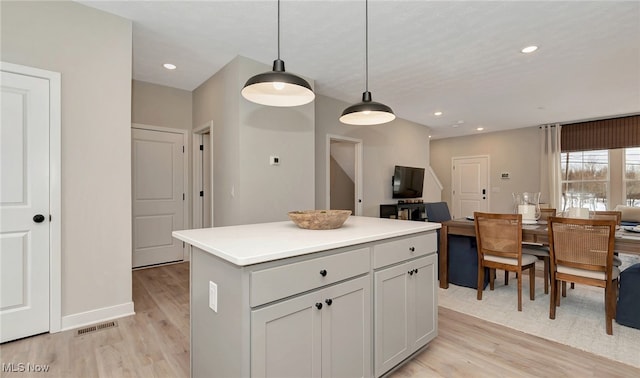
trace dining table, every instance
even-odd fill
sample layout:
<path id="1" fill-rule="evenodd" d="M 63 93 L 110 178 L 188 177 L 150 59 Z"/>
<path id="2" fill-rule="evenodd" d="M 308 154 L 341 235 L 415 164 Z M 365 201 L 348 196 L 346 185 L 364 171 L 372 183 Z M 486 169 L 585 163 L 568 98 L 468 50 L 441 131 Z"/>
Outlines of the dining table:
<path id="1" fill-rule="evenodd" d="M 466 218 L 462 218 L 441 222 L 439 253 L 439 270 L 440 288 L 447 289 L 449 285 L 449 262 L 448 239 L 448 235 L 457 235 L 475 237 L 475 226 L 473 220 Z M 617 230 L 615 238 L 615 251 L 619 253 L 640 255 L 640 233 L 628 232 L 624 227 Z M 541 245 L 549 245 L 548 228 L 546 221 L 539 221 L 534 224 L 523 224 L 522 229 L 522 239 L 523 243 L 529 243 Z"/>

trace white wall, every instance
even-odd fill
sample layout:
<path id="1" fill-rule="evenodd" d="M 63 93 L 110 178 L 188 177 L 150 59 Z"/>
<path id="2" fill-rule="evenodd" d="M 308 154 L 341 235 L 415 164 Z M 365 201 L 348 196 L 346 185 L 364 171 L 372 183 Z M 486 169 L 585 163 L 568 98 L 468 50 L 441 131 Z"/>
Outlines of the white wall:
<path id="1" fill-rule="evenodd" d="M 452 193 L 451 172 L 452 158 L 457 157 L 486 155 L 490 156 L 490 166 L 489 177 L 491 190 L 489 191 L 491 212 L 512 212 L 513 206 L 512 193 L 530 191 L 536 192 L 540 190 L 540 155 L 539 128 L 537 126 L 514 130 L 435 140 L 430 141 L 431 166 L 436 173 L 444 188 L 442 192 L 442 200 L 448 202 L 450 210 L 452 206 Z M 501 179 L 500 175 L 503 172 L 510 172 L 510 179 Z M 549 201 L 544 192 L 540 202 Z"/>
<path id="2" fill-rule="evenodd" d="M 105 317 L 122 315 L 132 311 L 131 252 L 131 155 L 130 151 L 132 30 L 130 21 L 89 8 L 74 2 L 1 2 L 1 53 L 2 61 L 61 72 L 62 110 L 61 148 L 62 214 L 52 214 L 62 217 L 62 327 L 72 327 L 83 322 L 98 321 Z"/>
<path id="3" fill-rule="evenodd" d="M 316 109 L 315 156 L 316 181 L 315 188 L 315 204 L 318 209 L 327 208 L 326 199 L 326 146 L 327 134 L 338 135 L 363 140 L 363 216 L 379 217 L 379 205 L 398 202 L 392 196 L 392 186 L 391 182 L 394 166 L 399 165 L 429 168 L 429 128 L 425 126 L 397 118 L 390 123 L 371 126 L 353 126 L 340 123 L 339 118 L 343 110 L 351 104 L 323 96 L 317 96 L 315 102 Z M 358 101 L 358 96 L 354 93 L 354 101 Z"/>
<path id="4" fill-rule="evenodd" d="M 194 127 L 213 120 L 214 186 L 214 226 L 288 220 L 287 211 L 313 208 L 314 202 L 314 103 L 292 108 L 282 108 L 268 107 L 252 103 L 241 97 L 240 91 L 248 78 L 256 74 L 268 71 L 271 67 L 243 57 L 237 57 L 194 91 L 193 100 L 193 113 Z M 271 166 L 268 160 L 272 154 L 280 157 L 280 166 Z"/>

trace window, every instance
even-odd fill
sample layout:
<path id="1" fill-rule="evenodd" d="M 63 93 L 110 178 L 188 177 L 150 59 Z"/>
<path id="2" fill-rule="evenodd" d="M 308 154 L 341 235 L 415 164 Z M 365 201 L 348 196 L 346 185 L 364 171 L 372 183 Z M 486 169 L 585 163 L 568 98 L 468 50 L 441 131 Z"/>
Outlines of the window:
<path id="1" fill-rule="evenodd" d="M 640 207 L 640 147 L 638 148 L 629 148 L 625 149 L 625 165 L 624 176 L 625 198 L 625 204 L 628 206 Z"/>
<path id="2" fill-rule="evenodd" d="M 609 154 L 608 150 L 592 150 L 594 151 L 564 152 L 561 155 L 562 189 L 562 209 L 567 209 L 571 207 L 588 207 L 593 210 L 606 210 L 609 196 Z M 640 174 L 637 181 L 640 182 Z"/>

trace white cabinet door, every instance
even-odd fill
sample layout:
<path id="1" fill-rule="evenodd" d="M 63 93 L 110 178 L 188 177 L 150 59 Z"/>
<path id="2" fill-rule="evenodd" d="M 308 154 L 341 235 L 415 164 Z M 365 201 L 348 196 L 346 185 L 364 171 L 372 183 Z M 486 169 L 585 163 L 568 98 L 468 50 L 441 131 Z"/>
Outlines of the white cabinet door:
<path id="1" fill-rule="evenodd" d="M 375 300 L 374 306 L 375 318 L 375 352 L 375 375 L 379 377 L 425 345 L 437 335 L 437 296 L 435 281 L 437 255 L 433 254 L 375 272 L 374 282 Z"/>
<path id="2" fill-rule="evenodd" d="M 422 347 L 437 336 L 437 289 L 435 284 L 436 280 L 437 255 L 432 255 L 416 260 L 410 265 L 409 269 L 413 269 L 416 272 L 410 277 L 411 284 L 409 287 L 409 302 L 413 304 L 410 314 L 410 326 L 409 341 L 411 345 L 411 350 L 415 351 Z"/>
<path id="3" fill-rule="evenodd" d="M 370 276 L 365 276 L 252 311 L 251 318 L 251 377 L 371 377 L 371 349 Z"/>
<path id="4" fill-rule="evenodd" d="M 0 183 L 0 322 L 0 343 L 49 331 L 49 262 L 50 256 L 49 235 L 49 80 L 2 71 L 1 76 Z M 40 218 L 33 218 L 40 213 Z"/>
<path id="5" fill-rule="evenodd" d="M 184 200 L 184 145 L 183 134 L 134 128 L 132 130 L 133 200 L 133 267 L 136 267 L 183 260 L 183 243 L 172 237 L 172 231 L 185 229 Z"/>
<path id="6" fill-rule="evenodd" d="M 322 297 L 317 292 L 301 296 L 256 310 L 251 312 L 251 377 L 289 377 L 293 378 L 304 377 L 321 377 L 321 348 L 322 312 L 316 305 L 323 308 Z"/>
<path id="7" fill-rule="evenodd" d="M 410 347 L 408 337 L 409 304 L 408 289 L 409 282 L 408 265 L 407 263 L 378 271 L 374 273 L 374 326 L 375 332 L 374 341 L 375 375 L 379 376 L 401 362 L 408 355 Z"/>
<path id="8" fill-rule="evenodd" d="M 324 305 L 322 311 L 322 376 L 327 378 L 354 377 L 371 377 L 371 285 L 370 276 L 368 275 L 326 289 L 322 291 Z"/>

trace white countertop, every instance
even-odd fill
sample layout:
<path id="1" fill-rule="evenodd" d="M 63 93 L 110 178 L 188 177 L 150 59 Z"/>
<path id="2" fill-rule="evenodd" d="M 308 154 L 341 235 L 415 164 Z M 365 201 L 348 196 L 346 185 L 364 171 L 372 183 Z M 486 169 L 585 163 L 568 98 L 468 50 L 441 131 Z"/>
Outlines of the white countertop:
<path id="1" fill-rule="evenodd" d="M 441 225 L 437 223 L 398 220 L 357 216 L 351 216 L 340 229 L 328 230 L 306 230 L 298 227 L 290 221 L 232 226 L 176 231 L 172 233 L 173 237 L 239 266 L 244 266 L 331 249 L 439 229 Z"/>

